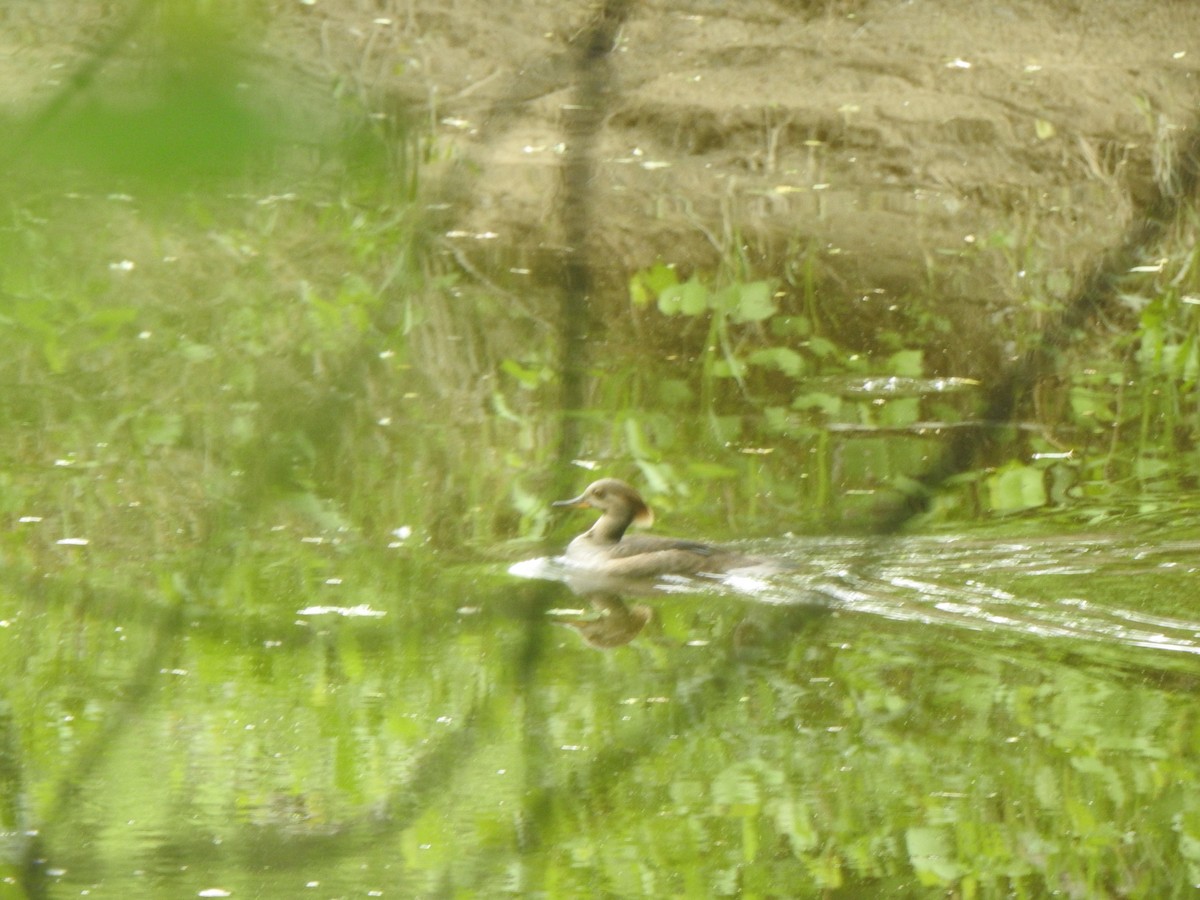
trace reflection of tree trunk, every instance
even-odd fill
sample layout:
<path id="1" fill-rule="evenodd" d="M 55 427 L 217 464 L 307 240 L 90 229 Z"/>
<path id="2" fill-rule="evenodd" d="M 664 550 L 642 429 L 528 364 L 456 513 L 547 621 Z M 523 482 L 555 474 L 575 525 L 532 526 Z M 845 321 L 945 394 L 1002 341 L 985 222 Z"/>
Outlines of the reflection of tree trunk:
<path id="1" fill-rule="evenodd" d="M 592 21 L 576 37 L 575 85 L 570 106 L 564 109 L 566 150 L 563 161 L 561 206 L 565 241 L 560 308 L 560 438 L 558 451 L 559 473 L 566 473 L 569 461 L 580 454 L 580 429 L 576 414 L 583 407 L 585 374 L 588 363 L 587 343 L 592 322 L 592 294 L 595 284 L 591 234 L 595 161 L 594 150 L 606 113 L 612 74 L 608 58 L 629 9 L 628 0 L 606 0 Z"/>
<path id="2" fill-rule="evenodd" d="M 908 504 L 881 518 L 876 528 L 877 533 L 893 533 L 915 514 L 924 510 L 931 494 L 949 478 L 971 468 L 981 447 L 991 440 L 997 426 L 1011 422 L 1019 404 L 1028 403 L 1038 382 L 1052 374 L 1064 350 L 1111 309 L 1119 291 L 1119 280 L 1134 267 L 1145 262 L 1144 255 L 1158 245 L 1183 211 L 1195 202 L 1200 182 L 1200 125 L 1193 125 L 1170 171 L 1170 177 L 1159 179 L 1150 200 L 1135 212 L 1136 219 L 1120 243 L 1099 257 L 1074 290 L 1060 315 L 1049 322 L 1038 339 L 1022 358 L 1000 373 L 986 396 L 979 427 L 951 431 L 942 453 L 919 478 L 920 490 L 910 495 Z"/>

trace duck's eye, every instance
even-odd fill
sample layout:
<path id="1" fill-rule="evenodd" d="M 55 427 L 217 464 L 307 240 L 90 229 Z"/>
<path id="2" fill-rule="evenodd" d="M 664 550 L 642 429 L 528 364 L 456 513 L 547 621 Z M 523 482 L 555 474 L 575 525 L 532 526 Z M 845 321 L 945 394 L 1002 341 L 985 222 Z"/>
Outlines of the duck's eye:
<path id="1" fill-rule="evenodd" d="M 602 489 L 597 489 L 593 492 L 595 497 L 602 500 L 605 495 L 605 490 L 601 488 Z"/>

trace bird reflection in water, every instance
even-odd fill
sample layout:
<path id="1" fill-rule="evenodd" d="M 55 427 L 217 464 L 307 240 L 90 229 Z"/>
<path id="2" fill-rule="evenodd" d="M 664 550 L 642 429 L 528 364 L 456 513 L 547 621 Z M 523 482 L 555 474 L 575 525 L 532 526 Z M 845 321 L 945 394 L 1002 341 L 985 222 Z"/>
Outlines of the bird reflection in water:
<path id="1" fill-rule="evenodd" d="M 588 618 L 580 618 L 559 613 L 551 614 L 551 621 L 576 630 L 587 644 L 598 649 L 611 649 L 628 644 L 654 619 L 654 611 L 644 604 L 627 605 L 617 594 L 593 593 L 586 597 L 598 615 Z"/>

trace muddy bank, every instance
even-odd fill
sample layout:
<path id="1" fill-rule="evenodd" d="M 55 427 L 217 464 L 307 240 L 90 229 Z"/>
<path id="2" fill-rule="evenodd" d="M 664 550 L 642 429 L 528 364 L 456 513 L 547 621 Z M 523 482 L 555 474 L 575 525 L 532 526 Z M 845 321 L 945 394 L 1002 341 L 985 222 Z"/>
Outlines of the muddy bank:
<path id="1" fill-rule="evenodd" d="M 936 297 L 961 346 L 1001 349 L 1006 332 L 1037 327 L 1025 308 L 1061 297 L 1089 256 L 1114 242 L 1156 180 L 1171 178 L 1173 148 L 1200 100 L 1196 47 L 1200 21 L 1183 3 L 1131 2 L 1109 4 L 896 2 L 820 3 L 649 3 L 634 6 L 611 55 L 614 83 L 598 148 L 596 238 L 617 296 L 628 273 L 660 259 L 710 268 L 741 251 L 760 272 L 784 277 L 799 258 L 814 260 L 827 317 L 849 332 L 885 319 L 910 296 Z M 492 268 L 537 266 L 537 249 L 556 246 L 563 107 L 571 102 L 570 31 L 586 20 L 587 5 L 531 4 L 503 20 L 486 4 L 458 2 L 435 14 L 416 7 L 407 27 L 415 46 L 424 48 L 423 76 L 439 98 L 442 126 L 479 167 L 462 230 L 496 235 L 485 248 L 460 240 L 460 252 Z M 992 365 L 995 352 L 959 353 L 950 365 Z"/>
<path id="2" fill-rule="evenodd" d="M 613 311 L 626 309 L 624 286 L 631 273 L 660 260 L 707 269 L 740 257 L 793 294 L 814 277 L 825 322 L 849 340 L 867 341 L 878 327 L 907 328 L 912 297 L 943 318 L 956 337 L 954 352 L 942 352 L 940 367 L 966 375 L 994 364 L 1010 337 L 1036 330 L 1043 307 L 1064 296 L 1091 255 L 1115 242 L 1146 196 L 1173 177 L 1173 151 L 1200 104 L 1200 20 L 1189 0 L 959 2 L 955 0 L 744 0 L 661 0 L 632 4 L 609 57 L 612 80 L 596 145 L 591 235 L 606 264 L 600 302 Z M 565 110 L 573 99 L 573 53 L 595 4 L 541 0 L 512 5 L 470 0 L 316 0 L 261 9 L 240 36 L 267 82 L 283 88 L 296 116 L 329 121 L 336 95 L 340 117 L 420 117 L 437 131 L 439 165 L 428 172 L 453 199 L 449 262 L 518 292 L 555 271 L 547 262 L 564 246 L 560 209 Z M 13 103 L 36 104 L 128 10 L 102 3 L 66 17 L 58 3 L 3 13 L 9 39 L 0 62 Z"/>

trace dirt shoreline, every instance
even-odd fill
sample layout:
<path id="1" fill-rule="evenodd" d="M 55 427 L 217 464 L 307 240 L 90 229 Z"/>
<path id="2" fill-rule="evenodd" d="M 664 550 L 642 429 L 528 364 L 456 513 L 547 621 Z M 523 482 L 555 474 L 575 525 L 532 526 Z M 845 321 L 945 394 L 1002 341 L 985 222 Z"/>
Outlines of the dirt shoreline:
<path id="1" fill-rule="evenodd" d="M 1172 172 L 1171 151 L 1200 108 L 1200 23 L 1190 0 L 1115 0 L 1101 5 L 1062 0 L 819 0 L 661 0 L 634 4 L 610 57 L 615 80 L 597 157 L 595 240 L 608 264 L 608 303 L 624 303 L 621 289 L 630 273 L 661 260 L 708 269 L 740 252 L 760 274 L 782 277 L 802 258 L 812 261 L 830 319 L 853 331 L 915 296 L 934 297 L 964 344 L 999 345 L 1008 329 L 1030 328 L 1029 300 L 1062 296 L 1088 257 L 1118 240 L 1141 199 Z M 571 43 L 596 7 L 591 3 L 542 0 L 507 5 L 465 0 L 319 0 L 275 6 L 260 16 L 250 41 L 276 73 L 302 72 L 304 104 L 328 109 L 325 86 L 335 82 L 380 116 L 415 104 L 435 127 L 448 156 L 470 161 L 449 174 L 461 203 L 454 230 L 490 239 L 458 238 L 455 257 L 506 286 L 521 289 L 562 239 L 558 226 L 563 113 L 572 91 Z M 92 16 L 74 14 L 71 31 L 50 5 L 6 14 L 10 42 L 0 58 L 12 101 L 32 104 L 79 55 L 77 45 L 120 13 L 98 3 Z M 957 375 L 995 360 L 958 356 Z"/>
<path id="2" fill-rule="evenodd" d="M 965 342 L 992 346 L 1008 327 L 1030 327 L 1022 309 L 1032 299 L 1061 297 L 1091 256 L 1118 240 L 1140 200 L 1171 170 L 1171 150 L 1200 107 L 1200 20 L 1181 3 L 881 2 L 648 3 L 634 6 L 611 57 L 616 86 L 598 156 L 597 241 L 619 288 L 629 273 L 663 259 L 684 266 L 710 267 L 740 251 L 762 272 L 780 272 L 800 255 L 814 254 L 826 308 L 851 331 L 912 295 L 935 296 Z M 465 229 L 501 236 L 487 252 L 523 265 L 523 248 L 555 244 L 563 104 L 570 102 L 570 70 L 563 64 L 562 21 L 584 22 L 587 5 L 533 4 L 505 23 L 526 40 L 452 42 L 465 15 L 482 24 L 494 15 L 485 4 L 459 3 L 420 31 L 421 39 L 438 44 L 430 74 L 444 96 L 467 93 L 444 110 L 479 171 Z M 483 113 L 523 90 L 526 102 L 508 105 L 504 128 L 482 128 Z M 960 353 L 956 369 L 976 367 Z M 993 365 L 990 352 L 975 363 Z"/>

